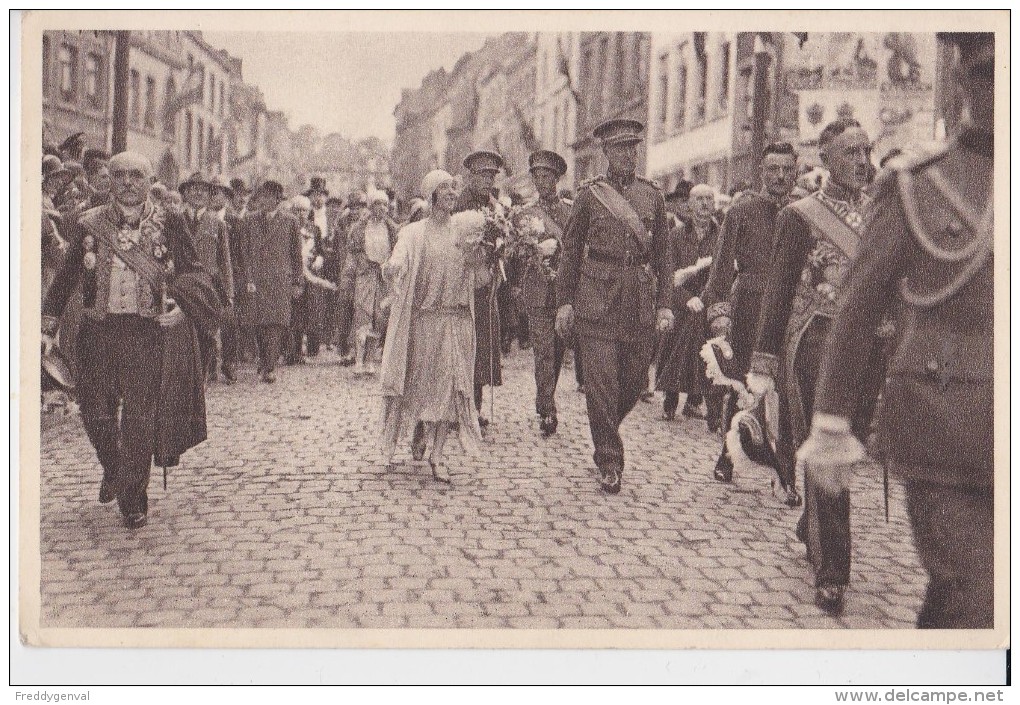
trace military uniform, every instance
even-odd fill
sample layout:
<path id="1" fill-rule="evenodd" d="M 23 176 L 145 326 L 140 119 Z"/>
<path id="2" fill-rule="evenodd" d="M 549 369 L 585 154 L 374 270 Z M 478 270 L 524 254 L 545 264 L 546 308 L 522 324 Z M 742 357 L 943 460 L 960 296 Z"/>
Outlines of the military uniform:
<path id="1" fill-rule="evenodd" d="M 560 253 L 559 248 L 551 257 L 530 259 L 525 270 L 522 289 L 522 297 L 526 308 L 534 357 L 536 392 L 535 409 L 542 422 L 543 433 L 548 434 L 555 432 L 557 425 L 557 410 L 555 402 L 555 393 L 564 353 L 564 345 L 555 332 L 556 305 L 555 286 L 555 273 L 559 263 Z M 551 199 L 540 199 L 525 212 L 541 218 L 545 227 L 545 236 L 561 242 L 571 209 L 571 205 L 557 196 Z M 531 169 L 541 168 L 553 171 L 559 179 L 566 172 L 566 163 L 557 153 L 539 150 L 529 158 Z"/>
<path id="2" fill-rule="evenodd" d="M 617 491 L 624 466 L 624 449 L 618 428 L 646 388 L 654 340 L 656 309 L 668 308 L 671 300 L 671 279 L 666 212 L 663 194 L 652 182 L 632 174 L 600 176 L 581 185 L 563 236 L 563 251 L 556 288 L 558 306 L 572 305 L 584 369 L 586 402 L 594 447 L 594 460 L 603 477 L 602 486 L 611 492 Z M 621 131 L 625 139 L 636 138 L 640 124 L 635 121 L 613 121 L 595 130 L 605 143 Z M 627 214 L 624 206 L 611 211 L 602 200 L 622 199 L 633 212 Z M 624 213 L 629 223 L 619 216 Z"/>
<path id="3" fill-rule="evenodd" d="M 476 409 L 480 412 L 482 404 L 483 386 L 502 386 L 502 368 L 500 344 L 501 338 L 501 320 L 497 297 L 492 291 L 502 285 L 498 274 L 491 283 L 474 291 L 474 300 L 476 346 L 474 376 L 474 398 Z M 490 208 L 493 201 L 491 194 L 478 194 L 465 187 L 458 199 L 452 213 Z M 502 158 L 491 152 L 480 151 L 468 155 L 463 162 L 467 169 L 499 170 L 502 166 Z"/>
<path id="4" fill-rule="evenodd" d="M 842 309 L 834 323 L 818 381 L 815 426 L 820 426 L 820 415 L 851 418 L 857 387 L 867 368 L 867 342 L 892 302 L 901 301 L 900 341 L 889 365 L 880 420 L 880 433 L 889 467 L 904 480 L 910 517 L 919 556 L 930 578 L 917 626 L 935 628 L 991 628 L 993 624 L 993 253 L 992 208 L 993 134 L 971 128 L 942 154 L 913 164 L 893 164 L 877 189 L 876 201 L 862 250 L 853 268 Z"/>

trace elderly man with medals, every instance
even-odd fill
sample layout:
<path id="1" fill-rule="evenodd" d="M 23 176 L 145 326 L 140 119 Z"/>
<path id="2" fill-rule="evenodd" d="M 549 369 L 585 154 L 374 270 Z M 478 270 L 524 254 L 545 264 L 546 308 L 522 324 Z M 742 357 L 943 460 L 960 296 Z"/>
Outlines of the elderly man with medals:
<path id="1" fill-rule="evenodd" d="M 535 364 L 536 412 L 540 420 L 540 430 L 546 438 L 556 432 L 558 424 L 555 394 L 564 352 L 564 345 L 555 332 L 556 305 L 555 300 L 555 280 L 563 232 L 570 214 L 570 205 L 557 195 L 557 183 L 567 171 L 566 161 L 554 151 L 539 150 L 529 156 L 530 171 L 539 199 L 523 213 L 538 218 L 542 223 L 543 239 L 537 244 L 537 252 L 527 263 L 524 273 L 521 297 L 526 306 Z"/>
<path id="2" fill-rule="evenodd" d="M 209 275 L 202 267 L 183 218 L 156 205 L 149 197 L 153 170 L 147 157 L 126 151 L 111 158 L 112 202 L 84 213 L 71 235 L 71 247 L 43 305 L 43 343 L 47 350 L 52 346 L 58 318 L 80 282 L 85 312 L 78 343 L 80 377 L 78 391 L 83 423 L 104 470 L 99 498 L 104 504 L 116 499 L 128 528 L 137 529 L 147 524 L 148 503 L 147 488 L 154 455 L 162 467 L 176 465 L 182 453 L 206 439 L 206 431 L 202 360 L 196 328 L 207 335 L 218 326 L 219 298 Z"/>
<path id="3" fill-rule="evenodd" d="M 995 624 L 994 525 L 994 292 L 993 169 L 995 38 L 992 33 L 940 33 L 937 38 L 959 58 L 953 72 L 963 88 L 971 123 L 942 152 L 919 159 L 894 161 L 879 182 L 871 216 L 822 360 L 810 436 L 798 453 L 820 496 L 844 496 L 854 466 L 865 456 L 853 423 L 858 390 L 869 371 L 868 348 L 875 330 L 893 306 L 898 312 L 898 343 L 889 363 L 879 426 L 886 466 L 903 481 L 909 518 L 919 558 L 930 579 L 917 622 L 919 629 L 991 629 Z"/>
<path id="4" fill-rule="evenodd" d="M 826 125 L 819 138 L 821 160 L 830 174 L 823 189 L 784 208 L 777 217 L 775 246 L 761 307 L 756 344 L 747 381 L 748 390 L 759 400 L 773 390 L 778 392 L 779 407 L 776 452 L 779 476 L 787 488 L 796 486 L 795 453 L 808 434 L 819 366 L 833 318 L 845 292 L 848 271 L 859 249 L 868 199 L 864 191 L 871 176 L 871 140 L 856 120 L 843 118 Z M 809 557 L 816 571 L 816 603 L 829 613 L 840 613 L 850 570 L 849 493 L 833 497 L 815 492 L 810 474 L 805 478 L 805 509 L 798 528 L 798 536 L 807 543 Z M 866 438 L 875 401 L 882 383 L 882 340 L 875 332 L 861 343 L 871 362 L 871 375 L 855 389 L 853 428 L 859 438 Z"/>
<path id="5" fill-rule="evenodd" d="M 674 320 L 671 304 L 672 275 L 664 198 L 657 186 L 636 175 L 637 149 L 644 127 L 639 121 L 622 119 L 605 122 L 596 128 L 593 135 L 600 140 L 609 164 L 608 174 L 586 182 L 580 189 L 562 239 L 563 250 L 557 280 L 557 333 L 564 338 L 578 335 L 584 368 L 586 401 L 600 487 L 609 495 L 620 492 L 624 467 L 624 447 L 618 428 L 646 388 L 656 326 L 661 331 L 671 330 Z"/>

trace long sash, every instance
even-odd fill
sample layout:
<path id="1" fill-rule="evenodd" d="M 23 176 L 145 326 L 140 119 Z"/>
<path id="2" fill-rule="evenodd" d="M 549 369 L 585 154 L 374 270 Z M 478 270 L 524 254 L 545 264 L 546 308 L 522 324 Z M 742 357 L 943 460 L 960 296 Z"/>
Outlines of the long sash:
<path id="1" fill-rule="evenodd" d="M 807 197 L 794 202 L 791 206 L 809 222 L 817 233 L 837 247 L 851 260 L 855 260 L 860 240 L 860 234 L 834 212 L 819 199 L 814 197 Z"/>
<path id="2" fill-rule="evenodd" d="M 604 181 L 596 181 L 590 185 L 590 190 L 596 198 L 611 214 L 625 225 L 640 246 L 642 255 L 647 253 L 650 247 L 650 238 L 642 220 L 633 207 L 623 196 L 608 183 Z"/>
<path id="3" fill-rule="evenodd" d="M 115 256 L 147 282 L 157 296 L 162 290 L 166 273 L 164 267 L 149 253 L 142 247 L 136 245 L 126 250 L 120 249 L 116 242 L 114 231 L 114 225 L 107 217 L 87 220 L 82 223 L 96 237 L 103 240 Z"/>

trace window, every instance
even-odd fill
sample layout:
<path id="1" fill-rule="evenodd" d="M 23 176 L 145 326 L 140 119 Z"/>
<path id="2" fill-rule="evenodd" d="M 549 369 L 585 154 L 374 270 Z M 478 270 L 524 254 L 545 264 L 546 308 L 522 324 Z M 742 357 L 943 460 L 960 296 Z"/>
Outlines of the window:
<path id="1" fill-rule="evenodd" d="M 207 157 L 209 165 L 217 165 L 219 162 L 219 155 L 215 148 L 215 142 L 214 129 L 212 125 L 208 125 L 207 153 Z"/>
<path id="2" fill-rule="evenodd" d="M 560 109 L 558 105 L 555 105 L 553 111 L 552 134 L 551 148 L 556 151 L 559 147 L 560 129 L 559 131 L 560 123 Z"/>
<path id="3" fill-rule="evenodd" d="M 50 88 L 50 77 L 51 49 L 50 40 L 48 36 L 44 36 L 42 40 L 42 49 L 43 53 L 42 62 L 42 86 L 43 96 L 48 95 Z"/>
<path id="4" fill-rule="evenodd" d="M 60 75 L 60 90 L 62 95 L 65 100 L 73 100 L 75 96 L 77 83 L 77 49 L 67 44 L 62 44 L 59 53 Z"/>
<path id="5" fill-rule="evenodd" d="M 698 120 L 704 120 L 706 112 L 707 82 L 708 77 L 707 54 L 705 50 L 705 46 L 704 33 L 695 33 L 695 40 L 694 44 L 697 75 L 697 79 L 695 101 L 695 118 Z"/>
<path id="6" fill-rule="evenodd" d="M 141 78 L 138 70 L 131 70 L 130 75 L 130 122 L 134 125 L 138 125 L 141 118 Z"/>
<path id="7" fill-rule="evenodd" d="M 677 74 L 677 79 L 675 91 L 674 120 L 674 127 L 677 129 L 682 129 L 685 123 L 687 105 L 688 69 L 686 61 L 681 59 Z M 681 49 L 681 57 L 684 56 Z"/>
<path id="8" fill-rule="evenodd" d="M 192 143 L 193 139 L 193 114 L 188 110 L 186 117 L 186 126 L 185 147 L 186 161 L 189 168 L 191 167 L 193 155 Z"/>
<path id="9" fill-rule="evenodd" d="M 631 57 L 632 65 L 631 73 L 633 90 L 635 94 L 640 94 L 642 88 L 646 83 L 646 78 L 644 75 L 644 58 L 647 46 L 647 39 L 646 35 L 642 33 L 637 33 L 634 38 L 634 44 Z"/>
<path id="10" fill-rule="evenodd" d="M 205 155 L 204 128 L 204 124 L 203 120 L 200 116 L 197 120 L 196 138 L 197 146 L 197 164 L 199 169 L 203 168 Z"/>
<path id="11" fill-rule="evenodd" d="M 102 60 L 100 56 L 93 53 L 89 53 L 86 58 L 85 67 L 85 94 L 87 98 L 93 105 L 98 107 L 101 102 L 101 91 L 100 93 L 101 80 Z"/>
<path id="12" fill-rule="evenodd" d="M 725 113 L 729 107 L 730 73 L 730 63 L 731 45 L 728 41 L 721 45 L 720 58 L 719 91 L 719 105 L 721 112 Z"/>
<path id="13" fill-rule="evenodd" d="M 156 80 L 149 75 L 146 79 L 146 95 L 145 99 L 146 103 L 144 124 L 147 129 L 155 129 L 156 123 L 156 109 L 157 105 L 156 90 Z"/>
<path id="14" fill-rule="evenodd" d="M 657 98 L 658 120 L 661 131 L 665 132 L 668 116 L 668 96 L 669 74 L 669 56 L 666 52 L 659 56 L 658 63 L 658 94 Z"/>
<path id="15" fill-rule="evenodd" d="M 173 102 L 176 96 L 176 87 L 174 78 L 171 75 L 166 81 L 164 102 L 163 119 L 163 133 L 165 137 L 172 138 L 175 133 L 175 116 L 173 110 Z"/>

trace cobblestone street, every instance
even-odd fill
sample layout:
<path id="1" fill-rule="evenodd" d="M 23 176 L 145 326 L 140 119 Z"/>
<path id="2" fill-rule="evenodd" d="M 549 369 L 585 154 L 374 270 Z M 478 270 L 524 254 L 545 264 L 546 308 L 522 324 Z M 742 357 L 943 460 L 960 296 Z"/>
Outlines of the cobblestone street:
<path id="1" fill-rule="evenodd" d="M 533 412 L 532 353 L 516 350 L 506 363 L 506 385 L 496 392 L 495 416 L 482 456 L 464 461 L 455 441 L 450 448 L 452 487 L 435 483 L 425 463 L 413 463 L 405 450 L 397 472 L 385 469 L 372 434 L 378 407 L 374 378 L 356 378 L 329 352 L 304 366 L 282 368 L 277 385 L 258 384 L 249 366 L 234 386 L 211 385 L 208 396 L 209 438 L 171 471 L 166 491 L 158 467 L 152 472 L 149 525 L 135 533 L 123 528 L 116 507 L 96 502 L 101 471 L 77 417 L 45 426 L 41 459 L 42 627 L 302 627 L 535 628 L 911 628 L 923 594 L 923 576 L 913 549 L 901 489 L 893 484 L 889 524 L 884 517 L 881 474 L 877 467 L 857 480 L 853 496 L 854 566 L 844 617 L 830 618 L 813 605 L 812 576 L 794 529 L 800 511 L 786 508 L 770 489 L 770 476 L 738 476 L 732 485 L 718 484 L 710 475 L 719 444 L 700 421 L 661 421 L 661 397 L 639 405 L 622 428 L 629 461 L 620 495 L 600 495 L 591 468 L 591 446 L 584 405 L 569 369 L 560 378 L 560 433 L 548 440 L 540 440 Z"/>

